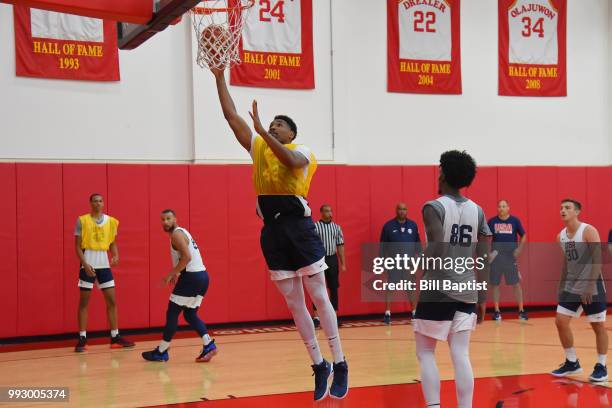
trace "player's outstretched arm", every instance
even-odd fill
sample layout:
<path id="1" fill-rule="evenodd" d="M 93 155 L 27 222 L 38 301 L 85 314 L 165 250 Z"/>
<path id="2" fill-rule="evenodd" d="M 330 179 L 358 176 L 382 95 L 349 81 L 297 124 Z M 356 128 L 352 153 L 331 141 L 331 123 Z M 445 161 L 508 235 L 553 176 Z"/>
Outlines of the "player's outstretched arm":
<path id="1" fill-rule="evenodd" d="M 210 69 L 215 77 L 218 94 L 224 116 L 239 143 L 248 151 L 250 151 L 252 134 L 251 130 L 245 120 L 238 114 L 235 106 L 228 89 L 226 83 L 223 69 Z"/>
<path id="2" fill-rule="evenodd" d="M 300 153 L 287 148 L 275 138 L 270 135 L 261 123 L 258 112 L 257 100 L 253 100 L 252 111 L 249 113 L 253 121 L 255 130 L 265 141 L 279 160 L 286 166 L 292 168 L 301 168 L 308 165 L 309 161 L 304 155 Z"/>

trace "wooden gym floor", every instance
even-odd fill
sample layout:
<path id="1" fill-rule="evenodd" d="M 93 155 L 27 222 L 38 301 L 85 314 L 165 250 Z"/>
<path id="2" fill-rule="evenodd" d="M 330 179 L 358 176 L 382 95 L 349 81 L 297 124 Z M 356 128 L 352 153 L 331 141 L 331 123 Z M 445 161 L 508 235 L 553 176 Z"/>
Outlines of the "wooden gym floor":
<path id="1" fill-rule="evenodd" d="M 6 352 L 0 352 L 0 386 L 70 387 L 70 403 L 19 403 L 18 407 L 67 406 L 93 407 L 108 406 L 114 407 L 161 406 L 176 404 L 192 407 L 290 407 L 313 406 L 310 362 L 297 332 L 288 327 L 257 330 L 221 330 L 214 333 L 220 352 L 209 364 L 193 362 L 201 347 L 201 340 L 192 337 L 177 339 L 171 345 L 169 363 L 152 363 L 143 361 L 139 353 L 156 347 L 158 339 L 138 342 L 134 350 L 111 350 L 107 344 L 90 345 L 87 353 L 75 354 L 71 346 Z M 576 348 L 585 373 L 570 379 L 558 380 L 547 374 L 564 360 L 552 317 L 542 317 L 523 322 L 507 319 L 500 323 L 487 321 L 478 327 L 472 338 L 471 355 L 476 381 L 474 407 L 607 407 L 612 400 L 612 389 L 588 384 L 588 378 L 596 359 L 593 333 L 584 317 L 573 322 Z M 346 322 L 340 331 L 350 370 L 351 391 L 345 401 L 328 400 L 313 405 L 325 407 L 423 407 L 412 327 L 405 321 L 394 321 L 392 326 L 385 326 L 380 322 Z M 437 352 L 441 377 L 444 381 L 442 388 L 442 406 L 455 406 L 453 372 L 447 345 L 439 342 Z M 317 330 L 324 355 L 330 356 L 323 332 Z"/>

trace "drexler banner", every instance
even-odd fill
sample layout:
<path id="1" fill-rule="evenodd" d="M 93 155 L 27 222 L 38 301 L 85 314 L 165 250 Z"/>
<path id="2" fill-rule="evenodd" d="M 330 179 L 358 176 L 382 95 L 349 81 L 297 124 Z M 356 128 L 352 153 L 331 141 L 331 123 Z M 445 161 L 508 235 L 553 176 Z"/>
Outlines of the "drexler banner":
<path id="1" fill-rule="evenodd" d="M 104 21 L 99 19 L 28 8 L 21 6 L 14 6 L 15 43 L 16 49 L 16 76 L 80 80 L 107 81 L 116 81 L 120 80 L 117 43 L 116 23 L 112 21 Z"/>
<path id="2" fill-rule="evenodd" d="M 387 0 L 388 32 L 387 38 L 388 52 L 388 91 L 427 94 L 462 94 L 460 54 L 460 0 Z"/>
<path id="3" fill-rule="evenodd" d="M 274 88 L 307 89 L 314 89 L 313 32 L 312 0 L 257 0 L 249 12 L 243 32 L 239 51 L 242 63 L 231 69 L 230 81 L 232 85 Z"/>
<path id="4" fill-rule="evenodd" d="M 544 97 L 567 96 L 566 45 L 567 0 L 499 0 L 498 8 L 499 16 L 499 95 L 512 96 L 535 96 Z"/>

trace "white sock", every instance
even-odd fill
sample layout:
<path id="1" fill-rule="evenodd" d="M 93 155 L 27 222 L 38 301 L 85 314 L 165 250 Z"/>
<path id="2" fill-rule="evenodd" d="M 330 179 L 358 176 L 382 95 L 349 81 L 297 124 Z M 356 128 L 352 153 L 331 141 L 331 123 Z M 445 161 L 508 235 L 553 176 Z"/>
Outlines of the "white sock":
<path id="1" fill-rule="evenodd" d="M 566 359 L 570 361 L 571 362 L 575 362 L 577 361 L 577 357 L 575 349 L 572 347 L 564 349 L 565 351 Z"/>
<path id="2" fill-rule="evenodd" d="M 456 391 L 458 404 L 458 408 L 471 408 L 473 403 L 474 377 L 469 355 L 469 347 L 471 332 L 470 330 L 466 330 L 455 333 L 451 333 L 448 338 L 449 345 L 454 368 Z"/>
<path id="3" fill-rule="evenodd" d="M 80 337 L 86 337 L 86 331 L 80 331 L 79 334 Z"/>
<path id="4" fill-rule="evenodd" d="M 119 330 L 117 329 L 112 330 L 110 331 L 111 337 L 115 337 L 119 334 Z"/>
<path id="5" fill-rule="evenodd" d="M 389 315 L 390 317 L 391 313 L 390 310 L 386 310 L 385 313 L 385 315 Z"/>
<path id="6" fill-rule="evenodd" d="M 334 359 L 334 363 L 339 363 L 344 361 L 345 359 L 342 349 L 341 343 L 339 335 L 330 338 L 328 338 L 328 344 L 332 353 L 333 359 Z"/>
<path id="7" fill-rule="evenodd" d="M 604 365 L 602 366 L 606 366 L 607 356 L 606 354 L 598 354 L 598 363 Z"/>
<path id="8" fill-rule="evenodd" d="M 313 340 L 305 341 L 304 343 L 311 358 L 314 364 L 316 365 L 320 364 L 323 360 L 323 359 L 318 342 L 316 338 L 311 339 Z"/>
<path id="9" fill-rule="evenodd" d="M 203 341 L 205 346 L 209 344 L 212 340 L 208 333 L 203 336 L 202 337 Z"/>
<path id="10" fill-rule="evenodd" d="M 164 351 L 168 350 L 169 346 L 170 346 L 170 342 L 167 342 L 163 340 L 162 339 L 158 347 L 159 351 L 163 353 Z"/>

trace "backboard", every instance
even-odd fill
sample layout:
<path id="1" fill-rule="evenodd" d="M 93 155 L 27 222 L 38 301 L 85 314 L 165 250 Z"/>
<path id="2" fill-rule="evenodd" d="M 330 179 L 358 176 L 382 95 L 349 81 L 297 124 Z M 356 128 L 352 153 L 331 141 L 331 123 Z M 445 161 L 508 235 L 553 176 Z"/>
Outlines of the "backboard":
<path id="1" fill-rule="evenodd" d="M 144 25 L 125 22 L 118 22 L 118 48 L 125 50 L 129 50 L 137 47 L 159 32 L 164 30 L 170 25 L 176 22 L 180 17 L 198 4 L 201 0 L 153 0 L 153 18 Z"/>
<path id="2" fill-rule="evenodd" d="M 128 22 L 138 24 L 145 24 L 150 21 L 153 16 L 152 0 L 0 0 L 0 3 L 7 3 L 39 9 L 103 19 Z"/>

